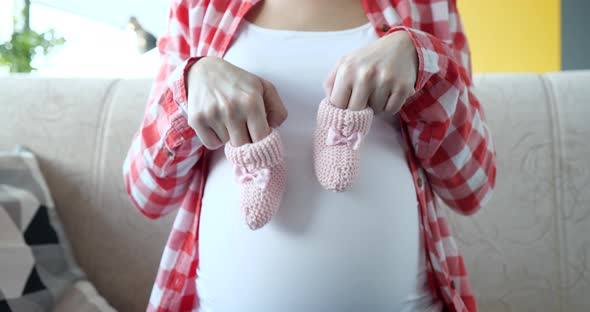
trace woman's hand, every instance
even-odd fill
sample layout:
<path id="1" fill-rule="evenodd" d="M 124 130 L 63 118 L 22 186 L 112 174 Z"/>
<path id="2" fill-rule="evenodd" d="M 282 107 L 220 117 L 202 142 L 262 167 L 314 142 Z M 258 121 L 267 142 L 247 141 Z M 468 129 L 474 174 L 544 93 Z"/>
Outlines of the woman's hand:
<path id="1" fill-rule="evenodd" d="M 269 82 L 235 66 L 220 58 L 214 57 L 204 57 L 192 66 L 187 75 L 187 106 L 188 124 L 192 127 L 203 144 L 209 149 L 217 149 L 229 141 L 234 146 L 240 146 L 247 143 L 257 142 L 267 136 L 273 128 L 283 123 L 287 116 L 287 112 L 274 86 Z"/>
<path id="2" fill-rule="evenodd" d="M 417 76 L 417 54 L 413 42 L 406 32 L 400 30 L 384 37 L 364 48 L 342 58 L 324 83 L 324 87 L 333 105 L 344 109 L 361 110 L 369 106 L 377 113 L 385 112 L 392 115 L 398 112 L 407 99 L 414 93 L 414 87 Z"/>

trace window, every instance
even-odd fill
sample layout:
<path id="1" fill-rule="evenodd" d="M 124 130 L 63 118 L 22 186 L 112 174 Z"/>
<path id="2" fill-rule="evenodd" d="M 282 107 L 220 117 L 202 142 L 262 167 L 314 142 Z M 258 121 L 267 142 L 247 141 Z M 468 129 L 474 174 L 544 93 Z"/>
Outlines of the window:
<path id="1" fill-rule="evenodd" d="M 119 20 L 110 24 L 101 21 L 112 22 L 107 19 L 102 20 L 96 16 L 87 17 L 80 13 L 76 14 L 60 8 L 34 2 L 30 6 L 30 18 L 31 28 L 37 32 L 41 32 L 53 29 L 57 35 L 66 38 L 66 43 L 53 49 L 51 53 L 45 57 L 40 52 L 31 65 L 38 70 L 31 74 L 40 76 L 77 77 L 155 77 L 159 60 L 158 52 L 154 49 L 146 53 L 140 53 L 138 49 L 138 40 L 135 31 L 125 27 L 125 12 L 119 12 Z M 4 13 L 0 13 L 1 20 L 0 29 L 0 40 L 3 41 L 9 38 L 12 31 L 12 17 L 8 16 L 9 22 L 5 24 Z M 0 12 L 13 12 L 12 3 L 3 1 Z M 167 13 L 161 13 L 161 19 L 167 18 Z M 122 25 L 114 26 L 117 22 Z"/>

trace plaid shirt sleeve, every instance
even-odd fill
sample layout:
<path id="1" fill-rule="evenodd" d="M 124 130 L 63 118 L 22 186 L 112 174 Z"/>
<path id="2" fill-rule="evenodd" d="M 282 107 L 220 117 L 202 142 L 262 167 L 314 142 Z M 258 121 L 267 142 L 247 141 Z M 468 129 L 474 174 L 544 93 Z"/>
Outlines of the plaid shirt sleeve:
<path id="1" fill-rule="evenodd" d="M 157 42 L 161 57 L 161 65 L 152 86 L 145 114 L 139 130 L 134 137 L 124 163 L 123 170 L 126 189 L 136 207 L 146 216 L 153 219 L 164 216 L 179 207 L 197 167 L 196 164 L 203 152 L 203 146 L 192 129 L 188 125 L 186 115 L 186 92 L 184 81 L 185 73 L 197 59 L 190 56 L 189 31 L 188 21 L 189 17 L 186 1 L 172 0 L 167 33 Z"/>
<path id="2" fill-rule="evenodd" d="M 495 151 L 492 140 L 481 105 L 472 91 L 470 60 L 470 52 L 459 15 L 454 1 L 433 0 L 425 5 L 412 3 L 421 14 L 422 20 L 404 20 L 403 26 L 392 27 L 388 33 L 404 30 L 408 33 L 415 45 L 419 61 L 419 66 L 414 95 L 404 105 L 400 113 L 406 124 L 414 152 L 421 166 L 424 170 L 436 194 L 452 209 L 464 215 L 474 214 L 491 196 L 495 183 L 496 168 L 495 163 Z"/>

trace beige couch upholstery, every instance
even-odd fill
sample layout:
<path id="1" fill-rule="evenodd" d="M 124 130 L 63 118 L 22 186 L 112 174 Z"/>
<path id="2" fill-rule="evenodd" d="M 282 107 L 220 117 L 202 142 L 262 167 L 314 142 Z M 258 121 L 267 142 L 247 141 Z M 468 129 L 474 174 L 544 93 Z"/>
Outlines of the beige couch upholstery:
<path id="1" fill-rule="evenodd" d="M 498 172 L 496 192 L 488 207 L 469 218 L 448 213 L 464 255 L 481 311 L 590 311 L 590 72 L 566 72 L 543 75 L 521 74 L 491 74 L 476 76 L 477 93 L 484 104 L 497 149 Z M 75 256 L 101 294 L 120 311 L 144 311 L 163 246 L 174 216 L 155 221 L 148 220 L 133 209 L 124 190 L 121 168 L 130 140 L 141 119 L 150 84 L 150 80 L 110 80 L 33 78 L 23 77 L 0 78 L 0 148 L 10 148 L 17 144 L 24 144 L 37 154 L 74 248 Z"/>

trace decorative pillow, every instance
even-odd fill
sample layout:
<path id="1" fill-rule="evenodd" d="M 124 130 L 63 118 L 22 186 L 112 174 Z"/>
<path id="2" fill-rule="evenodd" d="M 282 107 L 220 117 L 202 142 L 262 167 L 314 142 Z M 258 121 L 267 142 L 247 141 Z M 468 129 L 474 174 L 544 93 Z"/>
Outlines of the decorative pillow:
<path id="1" fill-rule="evenodd" d="M 28 312 L 52 310 L 61 299 L 77 281 L 85 279 L 85 275 L 75 263 L 48 189 L 35 158 L 31 152 L 20 147 L 10 152 L 0 152 L 0 311 Z"/>

